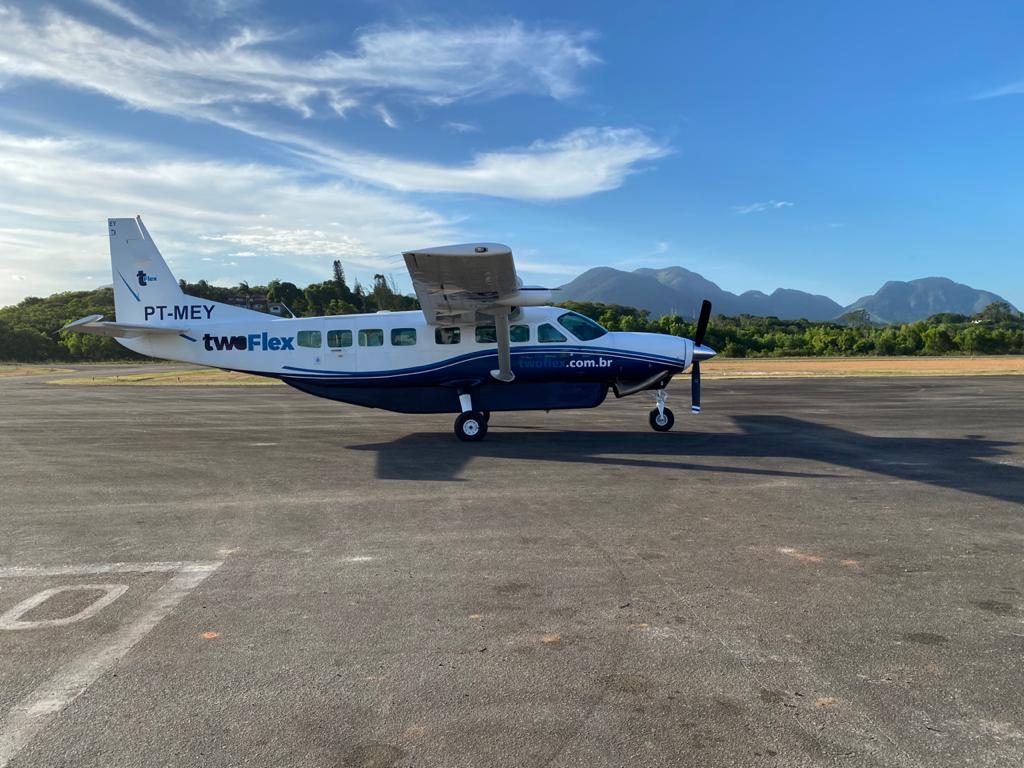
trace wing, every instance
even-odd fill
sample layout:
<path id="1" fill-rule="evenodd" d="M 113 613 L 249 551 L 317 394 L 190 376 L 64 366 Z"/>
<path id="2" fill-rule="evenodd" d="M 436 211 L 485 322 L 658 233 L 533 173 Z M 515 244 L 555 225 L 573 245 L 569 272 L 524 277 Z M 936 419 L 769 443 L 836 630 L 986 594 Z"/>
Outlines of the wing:
<path id="1" fill-rule="evenodd" d="M 60 330 L 102 336 L 128 338 L 136 337 L 147 334 L 179 334 L 187 332 L 189 328 L 181 327 L 153 326 L 153 325 L 110 322 L 101 322 L 103 315 L 92 315 L 69 323 Z"/>
<path id="2" fill-rule="evenodd" d="M 492 243 L 473 243 L 409 251 L 403 254 L 418 298 L 428 323 L 438 325 L 490 322 L 491 317 L 488 311 L 498 306 L 501 299 L 506 299 L 518 293 L 521 283 L 516 274 L 511 249 L 503 245 Z"/>
<path id="3" fill-rule="evenodd" d="M 488 323 L 494 322 L 498 328 L 499 370 L 491 373 L 499 380 L 510 381 L 514 378 L 511 372 L 508 329 L 510 315 L 517 307 L 543 305 L 551 302 L 551 292 L 547 289 L 523 286 L 517 275 L 510 247 L 495 243 L 472 243 L 408 251 L 403 254 L 417 296 L 428 324 L 441 325 Z"/>

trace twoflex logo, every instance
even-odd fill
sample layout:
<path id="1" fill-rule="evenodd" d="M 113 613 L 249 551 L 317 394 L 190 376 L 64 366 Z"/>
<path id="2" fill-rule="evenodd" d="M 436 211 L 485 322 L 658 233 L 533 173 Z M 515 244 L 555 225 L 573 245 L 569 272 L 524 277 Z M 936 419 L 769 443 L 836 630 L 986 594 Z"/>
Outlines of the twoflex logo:
<path id="1" fill-rule="evenodd" d="M 204 334 L 203 340 L 206 351 L 244 350 L 249 351 L 273 351 L 294 350 L 294 337 L 273 337 L 264 332 L 254 334 L 231 336 L 214 336 L 210 334 Z"/>

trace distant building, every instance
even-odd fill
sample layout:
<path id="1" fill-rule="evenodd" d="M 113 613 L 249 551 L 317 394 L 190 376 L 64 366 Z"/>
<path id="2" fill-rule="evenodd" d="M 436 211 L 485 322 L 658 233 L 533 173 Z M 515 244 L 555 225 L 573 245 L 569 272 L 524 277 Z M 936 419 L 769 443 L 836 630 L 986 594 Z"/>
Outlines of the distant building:
<path id="1" fill-rule="evenodd" d="M 268 301 L 265 296 L 257 295 L 247 295 L 242 297 L 231 297 L 227 299 L 227 303 L 239 306 L 256 311 L 280 317 L 291 317 L 293 313 L 282 303 Z"/>

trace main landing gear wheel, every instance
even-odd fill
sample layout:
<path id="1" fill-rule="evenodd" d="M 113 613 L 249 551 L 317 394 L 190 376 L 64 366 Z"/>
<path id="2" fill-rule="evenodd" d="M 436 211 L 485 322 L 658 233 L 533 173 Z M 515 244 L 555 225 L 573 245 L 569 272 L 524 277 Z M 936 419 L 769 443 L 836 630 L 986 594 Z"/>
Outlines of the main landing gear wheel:
<path id="1" fill-rule="evenodd" d="M 487 421 L 483 412 L 472 411 L 460 413 L 455 422 L 455 434 L 462 441 L 473 442 L 482 440 L 487 432 Z"/>
<path id="2" fill-rule="evenodd" d="M 674 424 L 674 413 L 667 407 L 660 414 L 657 408 L 650 410 L 649 419 L 650 425 L 655 431 L 664 432 L 670 431 Z"/>

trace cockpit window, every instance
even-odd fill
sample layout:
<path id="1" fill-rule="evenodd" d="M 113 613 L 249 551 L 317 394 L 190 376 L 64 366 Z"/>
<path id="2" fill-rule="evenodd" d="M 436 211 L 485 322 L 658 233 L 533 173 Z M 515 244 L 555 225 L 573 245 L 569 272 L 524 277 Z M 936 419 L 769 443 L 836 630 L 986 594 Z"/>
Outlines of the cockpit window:
<path id="1" fill-rule="evenodd" d="M 558 323 L 568 330 L 579 339 L 583 341 L 589 341 L 600 337 L 608 333 L 604 328 L 594 321 L 582 315 L 572 312 L 568 312 L 558 317 Z"/>

